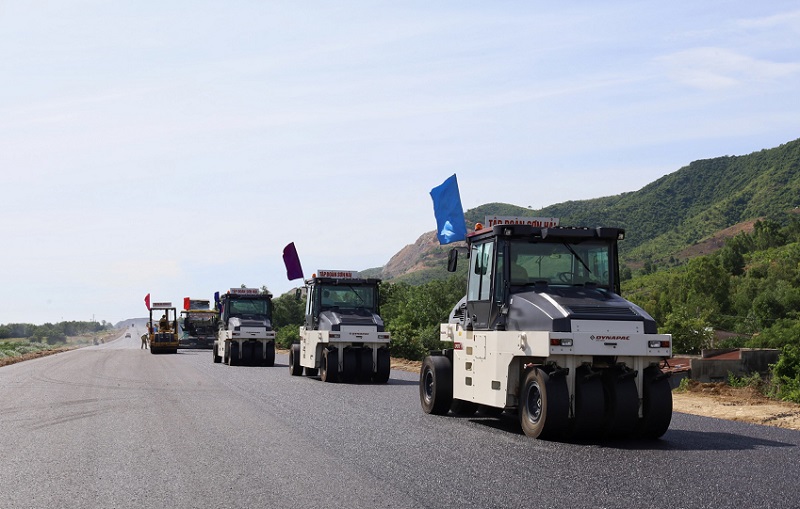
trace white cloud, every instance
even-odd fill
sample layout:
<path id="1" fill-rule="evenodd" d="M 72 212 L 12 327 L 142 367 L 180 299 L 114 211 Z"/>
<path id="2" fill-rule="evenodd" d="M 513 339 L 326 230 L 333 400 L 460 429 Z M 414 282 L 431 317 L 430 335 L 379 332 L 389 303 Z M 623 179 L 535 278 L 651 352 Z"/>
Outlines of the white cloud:
<path id="1" fill-rule="evenodd" d="M 737 24 L 744 28 L 750 29 L 754 28 L 763 29 L 779 29 L 784 28 L 790 31 L 800 34 L 800 10 L 792 10 L 762 17 L 747 18 L 738 20 Z"/>
<path id="2" fill-rule="evenodd" d="M 800 73 L 800 62 L 785 63 L 759 59 L 718 47 L 703 47 L 677 52 L 658 58 L 657 62 L 666 68 L 666 74 L 675 81 L 696 88 L 707 90 L 715 90 L 774 81 Z"/>

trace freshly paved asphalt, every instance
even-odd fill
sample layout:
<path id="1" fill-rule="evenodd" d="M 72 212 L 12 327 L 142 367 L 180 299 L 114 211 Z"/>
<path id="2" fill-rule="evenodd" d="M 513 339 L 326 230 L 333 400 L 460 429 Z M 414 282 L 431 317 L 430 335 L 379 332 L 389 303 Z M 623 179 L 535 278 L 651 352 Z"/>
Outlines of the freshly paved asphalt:
<path id="1" fill-rule="evenodd" d="M 232 367 L 212 363 L 210 350 L 180 350 L 177 355 L 153 355 L 139 348 L 138 330 L 130 338 L 0 368 L 0 508 L 253 508 L 257 507 L 310 508 L 490 508 L 546 507 L 556 508 L 783 508 L 800 507 L 797 485 L 800 474 L 800 432 L 675 413 L 669 432 L 661 440 L 570 443 L 532 440 L 522 435 L 514 419 L 437 417 L 424 414 L 419 406 L 417 374 L 395 371 L 387 385 L 326 384 L 315 378 L 289 376 L 286 355 L 278 355 L 276 367 Z"/>

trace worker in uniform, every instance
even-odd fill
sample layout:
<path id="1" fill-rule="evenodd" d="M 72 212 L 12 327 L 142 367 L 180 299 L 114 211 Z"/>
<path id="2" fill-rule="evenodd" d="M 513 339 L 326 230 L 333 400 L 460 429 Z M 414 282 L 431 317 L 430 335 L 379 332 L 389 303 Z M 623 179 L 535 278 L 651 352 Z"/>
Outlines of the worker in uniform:
<path id="1" fill-rule="evenodd" d="M 159 322 L 159 332 L 165 332 L 169 331 L 169 323 L 166 314 L 163 314 Z"/>

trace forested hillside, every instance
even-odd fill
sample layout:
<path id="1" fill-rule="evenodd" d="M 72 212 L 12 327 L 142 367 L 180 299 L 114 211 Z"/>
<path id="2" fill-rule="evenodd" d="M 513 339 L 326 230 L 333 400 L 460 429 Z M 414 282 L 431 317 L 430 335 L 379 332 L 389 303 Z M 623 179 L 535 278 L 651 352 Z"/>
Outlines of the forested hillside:
<path id="1" fill-rule="evenodd" d="M 699 353 L 703 348 L 722 347 L 779 348 L 783 351 L 765 388 L 782 398 L 800 402 L 800 213 L 787 213 L 782 222 L 767 220 L 756 222 L 752 233 L 742 232 L 726 242 L 723 248 L 709 255 L 695 257 L 683 265 L 634 276 L 623 284 L 623 293 L 626 298 L 645 308 L 661 326 L 659 331 L 672 334 L 674 351 L 678 353 Z M 734 332 L 725 339 L 716 339 L 719 331 Z"/>
<path id="2" fill-rule="evenodd" d="M 587 226 L 600 225 L 626 228 L 626 239 L 620 246 L 623 262 L 637 269 L 645 264 L 665 265 L 671 258 L 673 263 L 685 261 L 687 248 L 712 236 L 717 232 L 742 222 L 765 218 L 778 218 L 800 204 L 800 139 L 776 147 L 742 156 L 728 156 L 696 161 L 634 192 L 587 200 L 565 202 L 534 211 L 506 203 L 490 203 L 465 211 L 468 229 L 488 216 L 539 216 L 560 218 L 562 225 Z M 439 246 L 432 232 L 427 232 L 413 245 L 407 246 L 380 271 L 372 269 L 385 279 L 419 283 L 448 276 L 442 267 L 447 248 Z"/>
<path id="3" fill-rule="evenodd" d="M 644 187 L 638 191 L 611 197 L 553 205 L 542 210 L 541 215 L 561 217 L 563 224 L 588 225 L 612 225 L 626 228 L 626 239 L 622 246 L 623 256 L 627 261 L 664 260 L 717 231 L 747 220 L 780 215 L 800 204 L 800 139 L 780 146 L 739 157 L 727 156 L 697 161 Z"/>

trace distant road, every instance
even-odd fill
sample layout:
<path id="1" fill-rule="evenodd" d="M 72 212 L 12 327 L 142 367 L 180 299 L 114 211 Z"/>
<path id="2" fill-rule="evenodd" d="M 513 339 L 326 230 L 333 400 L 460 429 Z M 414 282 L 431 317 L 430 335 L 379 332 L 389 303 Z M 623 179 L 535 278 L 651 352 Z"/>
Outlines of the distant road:
<path id="1" fill-rule="evenodd" d="M 800 432 L 675 413 L 671 428 L 662 440 L 597 443 L 563 443 L 532 440 L 522 435 L 514 419 L 436 417 L 423 414 L 418 401 L 417 374 L 394 371 L 388 385 L 323 384 L 319 379 L 290 377 L 285 356 L 278 355 L 276 368 L 232 367 L 213 363 L 209 350 L 180 350 L 178 355 L 153 355 L 139 348 L 140 331 L 132 329 L 132 337 L 0 368 L 0 508 L 371 508 L 638 508 L 798 508 L 797 485 L 800 474 Z"/>

